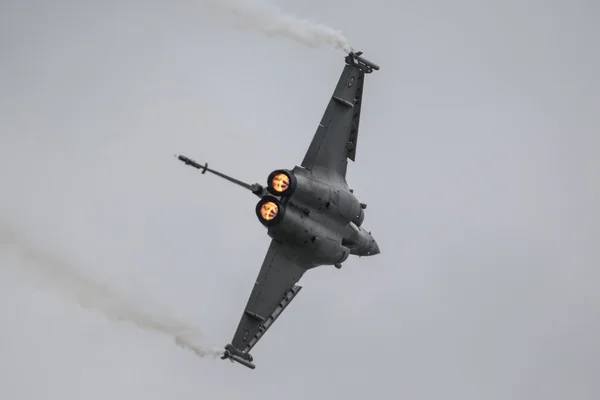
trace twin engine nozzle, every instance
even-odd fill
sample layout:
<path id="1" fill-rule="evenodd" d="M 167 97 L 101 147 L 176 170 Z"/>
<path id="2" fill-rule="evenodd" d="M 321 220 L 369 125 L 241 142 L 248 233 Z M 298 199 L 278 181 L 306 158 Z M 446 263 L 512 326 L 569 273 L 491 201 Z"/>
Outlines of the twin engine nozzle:
<path id="1" fill-rule="evenodd" d="M 267 188 L 268 192 L 275 196 L 288 197 L 292 195 L 295 190 L 297 186 L 297 180 L 295 175 L 291 171 L 283 169 L 273 171 L 267 178 L 268 184 Z"/>
<path id="2" fill-rule="evenodd" d="M 275 197 L 270 195 L 266 195 L 257 202 L 256 209 L 256 214 L 259 220 L 263 225 L 267 227 L 271 227 L 281 222 L 285 215 L 286 209 L 284 205 Z"/>
<path id="3" fill-rule="evenodd" d="M 297 186 L 297 180 L 294 174 L 290 170 L 281 169 L 273 171 L 268 177 L 267 182 L 267 191 L 270 195 L 263 196 L 256 205 L 256 214 L 262 224 L 268 227 L 278 224 L 284 218 L 286 208 L 278 198 L 288 197 L 292 195 Z"/>

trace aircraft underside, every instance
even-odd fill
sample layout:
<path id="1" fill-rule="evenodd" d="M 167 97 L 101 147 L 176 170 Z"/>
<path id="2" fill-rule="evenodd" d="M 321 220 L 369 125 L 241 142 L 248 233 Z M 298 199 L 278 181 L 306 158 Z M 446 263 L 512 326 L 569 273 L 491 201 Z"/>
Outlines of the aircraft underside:
<path id="1" fill-rule="evenodd" d="M 268 176 L 266 188 L 257 183 L 249 184 L 199 164 L 184 156 L 177 157 L 188 165 L 201 170 L 203 174 L 209 172 L 249 190 L 259 198 L 255 208 L 257 218 L 266 229 L 272 239 L 232 340 L 225 348 L 222 358 L 237 362 L 251 369 L 255 368 L 250 352 L 276 320 L 303 288 L 297 284 L 307 270 L 320 266 L 331 265 L 340 268 L 350 255 L 369 256 L 380 254 L 379 246 L 371 234 L 363 228 L 366 205 L 358 200 L 346 182 L 346 170 L 348 159 L 355 161 L 364 82 L 364 76 L 380 68 L 361 57 L 362 52 L 348 54 L 344 68 L 331 98 L 300 166 L 296 166 L 292 170 L 282 169 L 275 170 Z"/>

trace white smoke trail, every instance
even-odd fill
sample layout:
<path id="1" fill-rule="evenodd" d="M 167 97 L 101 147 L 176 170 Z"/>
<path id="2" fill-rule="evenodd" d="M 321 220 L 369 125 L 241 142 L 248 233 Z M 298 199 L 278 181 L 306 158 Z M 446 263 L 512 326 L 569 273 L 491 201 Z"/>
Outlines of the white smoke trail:
<path id="1" fill-rule="evenodd" d="M 150 306 L 152 312 L 147 311 L 129 301 L 107 285 L 90 276 L 86 276 L 79 270 L 56 256 L 40 250 L 21 237 L 5 229 L 0 229 L 0 250 L 4 253 L 7 249 L 11 249 L 20 256 L 20 266 L 42 278 L 63 294 L 70 296 L 84 308 L 98 311 L 111 320 L 128 322 L 144 330 L 165 335 L 174 340 L 175 344 L 203 358 L 211 357 L 216 358 L 223 354 L 222 350 L 204 347 L 196 344 L 194 340 L 202 336 L 201 331 L 196 327 L 178 320 L 166 313 L 157 313 L 158 307 L 154 305 Z"/>
<path id="2" fill-rule="evenodd" d="M 207 4 L 218 7 L 230 15 L 240 27 L 255 30 L 270 36 L 277 36 L 286 37 L 304 45 L 315 48 L 327 46 L 332 46 L 336 49 L 340 49 L 348 53 L 352 50 L 342 32 L 325 25 L 302 19 L 290 14 L 286 14 L 274 5 L 262 0 L 200 0 Z"/>

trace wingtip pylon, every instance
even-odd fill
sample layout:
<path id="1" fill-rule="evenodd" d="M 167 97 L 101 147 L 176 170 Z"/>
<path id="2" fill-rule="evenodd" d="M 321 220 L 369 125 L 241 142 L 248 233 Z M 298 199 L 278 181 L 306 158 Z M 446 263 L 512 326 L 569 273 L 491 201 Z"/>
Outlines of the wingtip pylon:
<path id="1" fill-rule="evenodd" d="M 248 353 L 243 352 L 239 350 L 231 344 L 227 344 L 224 353 L 221 357 L 222 360 L 230 359 L 230 361 L 234 361 L 251 369 L 255 369 L 257 367 L 252 363 L 253 357 Z"/>
<path id="2" fill-rule="evenodd" d="M 345 58 L 347 63 L 351 65 L 356 65 L 362 69 L 366 73 L 370 73 L 374 70 L 379 70 L 380 68 L 378 65 L 362 57 L 363 51 L 351 51 Z"/>

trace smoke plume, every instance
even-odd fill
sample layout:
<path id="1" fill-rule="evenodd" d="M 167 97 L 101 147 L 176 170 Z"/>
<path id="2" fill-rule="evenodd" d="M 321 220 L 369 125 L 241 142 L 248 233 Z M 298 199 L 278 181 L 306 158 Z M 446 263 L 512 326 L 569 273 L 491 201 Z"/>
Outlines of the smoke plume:
<path id="1" fill-rule="evenodd" d="M 255 30 L 270 36 L 279 36 L 288 38 L 310 47 L 316 48 L 328 46 L 343 50 L 347 53 L 353 51 L 342 33 L 328 26 L 303 19 L 283 12 L 278 7 L 263 0 L 202 0 L 208 5 L 216 7 L 225 12 L 235 20 L 237 27 Z"/>
<path id="2" fill-rule="evenodd" d="M 18 266 L 40 278 L 62 294 L 70 297 L 86 309 L 98 311 L 110 320 L 127 322 L 146 331 L 163 334 L 174 340 L 175 344 L 203 358 L 211 357 L 215 358 L 223 354 L 222 350 L 203 347 L 195 343 L 202 336 L 201 331 L 196 327 L 178 320 L 164 312 L 158 312 L 159 307 L 153 304 L 143 308 L 135 304 L 106 284 L 84 273 L 57 256 L 46 252 L 34 246 L 25 239 L 6 229 L 0 229 L 0 252 L 18 255 Z M 152 309 L 151 313 L 144 308 Z"/>

